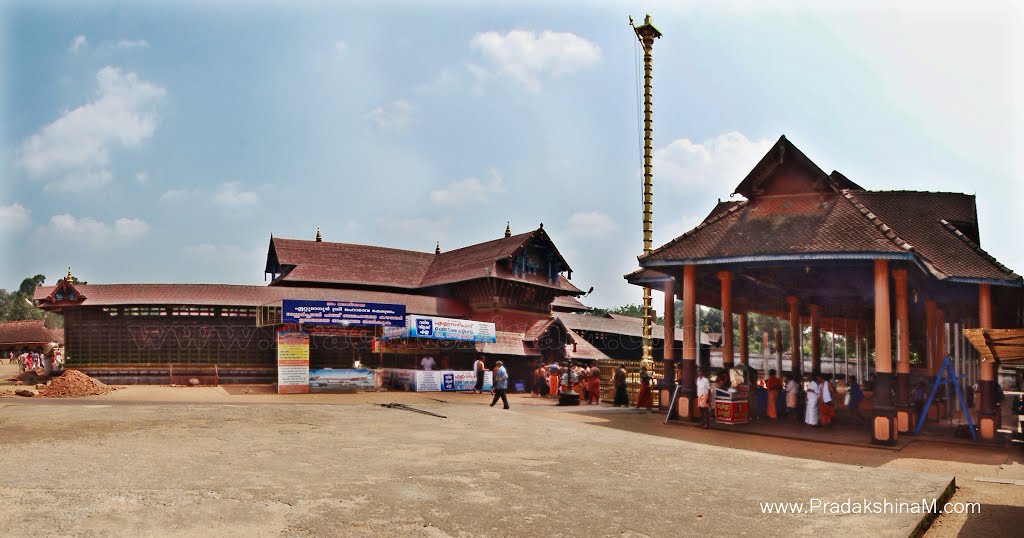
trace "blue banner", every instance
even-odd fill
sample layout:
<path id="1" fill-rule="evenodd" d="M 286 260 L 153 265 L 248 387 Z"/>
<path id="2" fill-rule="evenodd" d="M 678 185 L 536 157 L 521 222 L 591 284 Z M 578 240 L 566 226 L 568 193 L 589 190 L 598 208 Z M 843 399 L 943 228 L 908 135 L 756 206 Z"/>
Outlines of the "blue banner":
<path id="1" fill-rule="evenodd" d="M 294 324 L 342 326 L 370 326 L 405 327 L 406 306 L 397 304 L 333 301 L 297 300 L 286 299 L 282 301 L 282 323 Z"/>

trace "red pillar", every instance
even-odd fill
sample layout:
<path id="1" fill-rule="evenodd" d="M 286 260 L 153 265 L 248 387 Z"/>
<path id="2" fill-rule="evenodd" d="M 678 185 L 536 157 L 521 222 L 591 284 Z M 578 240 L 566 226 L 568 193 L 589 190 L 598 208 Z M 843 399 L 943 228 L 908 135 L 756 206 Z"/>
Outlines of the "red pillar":
<path id="1" fill-rule="evenodd" d="M 683 351 L 680 381 L 683 386 L 680 390 L 680 399 L 678 403 L 678 413 L 681 418 L 691 419 L 696 418 L 694 414 L 696 395 L 696 365 L 698 355 L 696 321 L 696 277 L 694 265 L 684 265 L 683 270 Z"/>
<path id="2" fill-rule="evenodd" d="M 733 325 L 732 313 L 733 313 L 731 280 L 733 276 L 731 271 L 719 271 L 717 275 L 721 283 L 721 305 L 723 325 L 722 347 L 723 367 L 725 370 L 731 368 L 734 362 Z"/>
<path id="3" fill-rule="evenodd" d="M 671 396 L 671 392 L 674 388 L 675 380 L 674 362 L 675 352 L 675 342 L 674 338 L 675 326 L 675 281 L 673 279 L 666 282 L 664 286 L 664 339 L 663 370 L 666 389 L 662 393 L 658 404 L 666 408 Z"/>
<path id="4" fill-rule="evenodd" d="M 873 412 L 872 443 L 891 445 L 896 442 L 897 436 L 895 409 L 891 404 L 889 395 L 892 382 L 892 358 L 888 260 L 874 260 L 875 348 L 876 357 L 875 370 L 875 384 Z"/>
<path id="5" fill-rule="evenodd" d="M 750 367 L 749 360 L 748 322 L 748 313 L 745 311 L 741 311 L 739 315 L 739 344 L 740 360 L 745 367 Z"/>
<path id="6" fill-rule="evenodd" d="M 818 305 L 810 304 L 808 307 L 810 311 L 811 337 L 811 357 L 812 361 L 811 365 L 812 373 L 816 375 L 821 373 L 821 343 L 820 334 L 821 330 L 820 323 L 820 309 Z"/>
<path id="7" fill-rule="evenodd" d="M 998 423 L 994 403 L 995 376 L 996 368 L 995 362 L 982 360 L 980 367 L 980 378 L 979 387 L 981 391 L 981 397 L 979 417 L 979 430 L 983 439 L 990 440 L 995 439 Z M 979 328 L 986 329 L 993 329 L 993 322 L 990 284 L 980 284 L 979 289 Z"/>
<path id="8" fill-rule="evenodd" d="M 790 323 L 791 357 L 791 369 L 795 379 L 799 381 L 802 377 L 803 373 L 802 352 L 802 347 L 800 333 L 799 302 L 797 297 L 788 295 L 787 299 L 790 309 L 790 315 L 789 319 Z"/>
<path id="9" fill-rule="evenodd" d="M 898 431 L 902 433 L 909 433 L 912 424 L 916 424 L 917 419 L 910 404 L 910 369 L 909 346 L 909 317 L 907 295 L 907 272 L 904 268 L 891 271 L 895 285 L 896 313 L 898 325 L 898 341 L 896 377 L 896 398 Z"/>
<path id="10" fill-rule="evenodd" d="M 927 346 L 926 357 L 926 368 L 929 379 L 934 378 L 936 370 L 936 364 L 935 360 L 936 350 L 936 332 L 935 328 L 936 310 L 936 306 L 935 301 L 931 300 L 925 300 L 926 326 L 926 342 Z"/>

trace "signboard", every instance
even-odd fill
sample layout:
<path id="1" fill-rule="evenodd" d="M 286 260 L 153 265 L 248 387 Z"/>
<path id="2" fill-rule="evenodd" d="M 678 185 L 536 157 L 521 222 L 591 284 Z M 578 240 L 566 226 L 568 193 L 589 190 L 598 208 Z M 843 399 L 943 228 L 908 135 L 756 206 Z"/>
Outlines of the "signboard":
<path id="1" fill-rule="evenodd" d="M 378 377 L 373 369 L 362 369 L 315 369 L 309 371 L 309 383 L 310 391 L 315 393 L 328 392 L 340 392 L 378 388 L 376 380 Z"/>
<path id="2" fill-rule="evenodd" d="M 284 299 L 282 303 L 282 324 L 295 324 L 341 326 L 368 326 L 405 327 L 406 305 L 380 303 L 372 303 L 332 301 L 300 300 Z"/>
<path id="3" fill-rule="evenodd" d="M 310 393 L 309 376 L 309 334 L 296 331 L 282 331 L 277 333 L 278 383 L 278 394 Z"/>
<path id="4" fill-rule="evenodd" d="M 492 343 L 496 342 L 496 331 L 494 323 L 438 317 L 415 315 L 408 315 L 404 329 L 392 328 L 385 328 L 385 338 L 422 338 L 442 340 Z"/>
<path id="5" fill-rule="evenodd" d="M 451 392 L 470 391 L 474 390 L 476 381 L 475 371 L 433 371 L 402 369 L 384 369 L 384 383 L 389 387 L 418 392 Z M 492 386 L 492 372 L 486 370 L 483 390 L 490 390 Z"/>
<path id="6" fill-rule="evenodd" d="M 441 390 L 444 392 L 462 392 L 475 390 L 476 380 L 476 374 L 472 371 L 441 371 L 442 383 Z M 489 391 L 493 386 L 492 382 L 493 373 L 489 370 L 484 371 L 484 381 L 482 390 Z"/>

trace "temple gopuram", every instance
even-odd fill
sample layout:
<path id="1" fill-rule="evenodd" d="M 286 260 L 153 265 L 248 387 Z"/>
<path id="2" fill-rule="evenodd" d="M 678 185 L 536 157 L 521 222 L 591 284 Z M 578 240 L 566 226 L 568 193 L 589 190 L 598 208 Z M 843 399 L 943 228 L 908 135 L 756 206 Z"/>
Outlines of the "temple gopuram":
<path id="1" fill-rule="evenodd" d="M 694 419 L 697 358 L 695 315 L 697 305 L 715 306 L 723 311 L 723 333 L 730 336 L 738 327 L 740 350 L 734 350 L 733 338 L 723 338 L 723 360 L 727 368 L 737 359 L 747 365 L 747 313 L 756 312 L 790 320 L 788 370 L 799 376 L 821 371 L 821 331 L 853 326 L 869 338 L 873 351 L 872 442 L 891 445 L 917 422 L 910 400 L 911 353 L 920 358 L 920 370 L 932 380 L 946 356 L 963 347 L 962 329 L 1021 327 L 1021 277 L 982 250 L 974 195 L 955 193 L 903 191 L 868 191 L 838 172 L 826 173 L 783 136 L 734 189 L 740 200 L 720 201 L 697 227 L 638 258 L 640 269 L 625 276 L 631 284 L 664 290 L 666 327 L 672 332 L 675 298 L 681 296 L 683 341 L 679 371 L 674 371 L 678 349 L 669 344 L 662 349 L 667 378 L 680 382 L 678 413 L 682 420 Z M 998 426 L 993 401 L 996 363 L 982 360 L 976 365 L 981 396 L 980 429 L 982 438 L 993 439 Z M 811 372 L 803 372 L 801 319 L 810 322 Z"/>
<path id="2" fill-rule="evenodd" d="M 37 289 L 34 300 L 41 309 L 63 313 L 68 366 L 108 381 L 120 383 L 174 383 L 197 377 L 204 383 L 272 383 L 276 375 L 275 327 L 271 324 L 257 322 L 262 312 L 286 300 L 338 301 L 404 305 L 406 314 L 447 319 L 476 320 L 495 324 L 494 342 L 441 342 L 412 338 L 382 339 L 380 327 L 310 327 L 310 368 L 349 368 L 361 364 L 375 367 L 416 368 L 421 357 L 428 355 L 436 359 L 438 368 L 470 369 L 478 354 L 486 355 L 489 367 L 497 360 L 503 360 L 513 380 L 530 380 L 530 368 L 539 361 L 604 358 L 603 354 L 552 315 L 553 302 L 573 309 L 583 292 L 570 282 L 571 269 L 542 227 L 515 236 L 507 226 L 502 238 L 449 251 L 424 252 L 323 241 L 319 229 L 314 240 L 270 238 L 265 268 L 270 285 L 178 284 L 73 284 L 71 277 Z"/>

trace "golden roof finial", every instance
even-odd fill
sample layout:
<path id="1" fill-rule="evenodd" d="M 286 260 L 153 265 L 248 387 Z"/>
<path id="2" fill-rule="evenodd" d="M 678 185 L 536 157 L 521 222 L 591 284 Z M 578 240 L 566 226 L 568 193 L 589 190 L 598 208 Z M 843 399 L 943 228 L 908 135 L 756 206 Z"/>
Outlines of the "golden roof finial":
<path id="1" fill-rule="evenodd" d="M 72 271 L 70 266 L 68 266 L 68 271 L 65 279 L 67 283 L 71 283 L 73 279 Z"/>
<path id="2" fill-rule="evenodd" d="M 511 237 L 510 221 L 507 221 L 507 223 L 504 237 L 507 238 Z"/>
<path id="3" fill-rule="evenodd" d="M 315 239 L 316 242 L 322 242 L 322 237 L 321 232 L 319 226 L 318 226 L 316 230 L 316 234 Z"/>
<path id="4" fill-rule="evenodd" d="M 435 254 L 440 254 L 441 252 L 441 250 L 439 244 L 439 240 L 436 244 L 435 250 Z"/>

